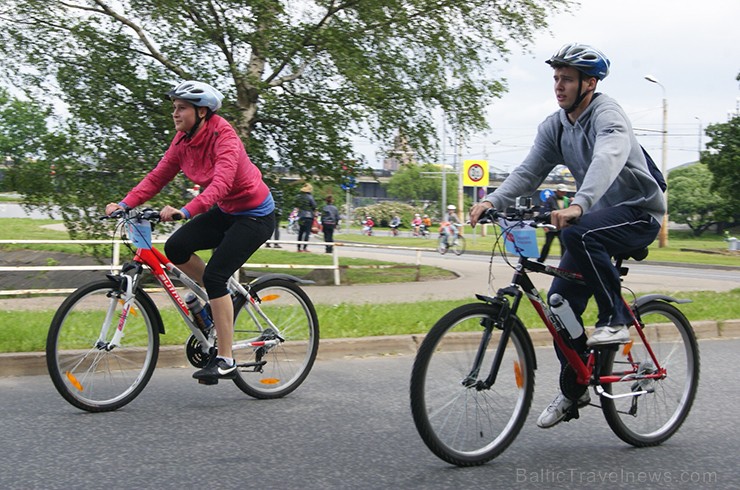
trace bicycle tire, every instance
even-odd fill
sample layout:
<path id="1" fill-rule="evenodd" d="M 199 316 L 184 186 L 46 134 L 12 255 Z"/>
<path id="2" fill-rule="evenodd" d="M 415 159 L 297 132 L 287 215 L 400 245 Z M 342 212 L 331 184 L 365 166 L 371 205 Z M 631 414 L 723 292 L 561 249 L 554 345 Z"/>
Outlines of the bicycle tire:
<path id="1" fill-rule="evenodd" d="M 506 351 L 495 384 L 487 390 L 461 383 L 469 376 L 479 346 L 482 340 L 481 321 L 498 316 L 498 307 L 481 303 L 462 305 L 448 313 L 433 326 L 418 349 L 412 370 L 410 386 L 411 411 L 419 435 L 430 450 L 443 461 L 459 466 L 474 466 L 484 464 L 502 453 L 514 440 L 524 424 L 531 405 L 534 388 L 535 357 L 531 341 L 519 318 L 510 316 L 513 326 Z M 493 356 L 501 340 L 498 330 L 494 330 L 483 359 L 477 380 L 485 379 L 491 367 Z"/>
<path id="2" fill-rule="evenodd" d="M 46 358 L 48 370 L 55 387 L 65 400 L 76 407 L 89 412 L 102 412 L 116 410 L 126 405 L 137 397 L 148 383 L 156 366 L 159 350 L 159 333 L 161 329 L 161 318 L 153 304 L 143 291 L 136 291 L 134 302 L 127 319 L 121 345 L 110 350 L 103 348 L 103 344 L 109 341 L 116 330 L 123 302 L 114 295 L 120 289 L 117 282 L 107 279 L 85 285 L 73 292 L 58 309 L 51 323 L 46 342 Z M 113 308 L 108 331 L 103 343 L 99 343 L 102 327 L 109 306 Z"/>
<path id="3" fill-rule="evenodd" d="M 238 349 L 233 352 L 238 364 L 267 361 L 259 371 L 246 367 L 240 367 L 234 382 L 246 394 L 258 399 L 270 399 L 282 397 L 292 392 L 302 384 L 311 370 L 318 352 L 319 342 L 319 324 L 313 303 L 302 289 L 294 283 L 283 279 L 271 279 L 253 287 L 252 291 L 260 300 L 260 307 L 269 319 L 277 326 L 284 341 L 266 352 L 263 348 Z M 270 335 L 269 331 L 260 331 L 245 308 L 247 299 L 241 296 L 235 303 L 235 313 L 234 342 Z"/>
<path id="4" fill-rule="evenodd" d="M 466 249 L 465 240 L 463 236 L 458 236 L 453 243 L 451 247 L 456 256 L 460 256 L 464 253 Z"/>
<path id="5" fill-rule="evenodd" d="M 620 439 L 636 447 L 656 446 L 670 438 L 682 425 L 689 413 L 697 391 L 700 369 L 700 356 L 694 332 L 688 320 L 675 306 L 662 301 L 654 300 L 640 306 L 638 310 L 639 316 L 644 324 L 644 332 L 659 363 L 667 370 L 666 377 L 660 380 L 611 383 L 603 386 L 608 394 L 621 394 L 639 390 L 650 390 L 651 393 L 615 399 L 602 397 L 602 410 L 611 429 Z M 630 350 L 634 363 L 638 363 L 641 370 L 648 372 L 654 367 L 640 338 L 632 331 L 633 344 Z M 604 365 L 604 373 L 621 374 L 629 363 L 622 350 L 608 351 Z"/>
<path id="6" fill-rule="evenodd" d="M 438 243 L 437 248 L 438 252 L 442 255 L 446 254 L 447 250 L 448 250 L 447 241 L 445 237 L 441 235 L 438 239 Z"/>

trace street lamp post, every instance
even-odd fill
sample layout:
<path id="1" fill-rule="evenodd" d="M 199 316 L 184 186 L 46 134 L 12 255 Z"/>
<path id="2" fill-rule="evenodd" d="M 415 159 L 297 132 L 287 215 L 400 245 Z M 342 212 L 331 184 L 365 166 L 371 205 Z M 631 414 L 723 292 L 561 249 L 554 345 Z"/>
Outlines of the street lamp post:
<path id="1" fill-rule="evenodd" d="M 667 110 L 668 106 L 665 87 L 652 75 L 646 75 L 645 79 L 660 86 L 663 92 L 662 107 L 663 111 L 662 132 L 662 159 L 661 170 L 667 181 Z M 659 247 L 662 248 L 667 246 L 668 242 L 668 213 L 666 208 L 666 213 L 664 214 L 663 221 L 659 235 Z M 667 204 L 668 197 L 667 190 L 664 196 Z"/>
<path id="2" fill-rule="evenodd" d="M 695 116 L 695 118 L 698 122 L 699 123 L 698 134 L 698 148 L 697 146 L 698 152 L 698 162 L 702 162 L 701 161 L 702 136 L 703 126 L 701 119 L 697 116 Z"/>

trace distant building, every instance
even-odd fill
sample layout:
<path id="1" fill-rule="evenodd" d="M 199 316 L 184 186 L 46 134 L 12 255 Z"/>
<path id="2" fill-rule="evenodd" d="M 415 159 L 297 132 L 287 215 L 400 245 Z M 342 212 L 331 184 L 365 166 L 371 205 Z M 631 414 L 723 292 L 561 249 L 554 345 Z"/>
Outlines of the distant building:
<path id="1" fill-rule="evenodd" d="M 387 152 L 388 156 L 383 162 L 383 170 L 393 172 L 397 171 L 400 167 L 402 165 L 408 164 L 416 161 L 416 156 L 414 150 L 409 145 L 406 137 L 400 133 L 394 138 L 393 148 Z"/>

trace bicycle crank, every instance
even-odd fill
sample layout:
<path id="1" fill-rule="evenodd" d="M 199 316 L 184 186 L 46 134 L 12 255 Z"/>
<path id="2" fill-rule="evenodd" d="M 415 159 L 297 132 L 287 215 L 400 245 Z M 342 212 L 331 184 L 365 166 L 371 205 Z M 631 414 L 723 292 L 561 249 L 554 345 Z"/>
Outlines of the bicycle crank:
<path id="1" fill-rule="evenodd" d="M 191 335 L 186 342 L 186 356 L 191 365 L 197 368 L 204 368 L 212 358 L 209 354 L 202 351 L 201 344 L 199 340 L 193 335 Z"/>

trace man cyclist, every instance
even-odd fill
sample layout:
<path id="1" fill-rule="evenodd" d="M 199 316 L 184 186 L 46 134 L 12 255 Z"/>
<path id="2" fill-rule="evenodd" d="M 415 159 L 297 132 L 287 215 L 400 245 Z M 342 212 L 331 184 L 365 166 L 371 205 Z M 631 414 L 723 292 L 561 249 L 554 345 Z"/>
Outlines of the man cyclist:
<path id="1" fill-rule="evenodd" d="M 579 321 L 591 295 L 595 298 L 599 311 L 595 331 L 587 342 L 584 334 L 574 342 L 584 350 L 589 346 L 628 342 L 631 314 L 621 299 L 619 274 L 609 258 L 615 254 L 625 253 L 648 246 L 658 234 L 666 206 L 663 193 L 650 173 L 641 147 L 637 141 L 628 118 L 620 106 L 606 95 L 596 92 L 597 84 L 608 75 L 610 62 L 601 52 L 587 45 L 573 43 L 565 45 L 547 61 L 553 70 L 555 96 L 560 109 L 546 118 L 539 126 L 533 146 L 525 159 L 498 188 L 469 210 L 473 227 L 487 208 L 505 209 L 517 196 L 532 195 L 556 165 L 563 164 L 570 170 L 576 182 L 577 190 L 568 208 L 552 211 L 551 221 L 561 232 L 566 251 L 561 258 L 560 267 L 582 273 L 586 285 L 578 286 L 558 278 L 553 280 L 548 297 L 556 293 L 567 299 Z M 543 428 L 552 427 L 564 419 L 574 402 L 583 407 L 591 401 L 587 390 L 578 400 L 571 400 L 560 393 L 539 417 L 537 424 Z M 558 353 L 563 368 L 567 361 Z"/>
<path id="2" fill-rule="evenodd" d="M 162 221 L 171 221 L 179 217 L 192 218 L 170 236 L 165 245 L 165 253 L 170 260 L 189 276 L 204 286 L 208 295 L 218 340 L 218 351 L 206 367 L 194 373 L 192 377 L 212 385 L 221 378 L 234 379 L 237 373 L 232 351 L 234 311 L 227 285 L 228 280 L 271 235 L 275 227 L 274 202 L 268 186 L 264 182 L 258 168 L 250 161 L 243 144 L 231 125 L 215 113 L 221 107 L 223 96 L 217 89 L 203 82 L 187 81 L 180 84 L 167 94 L 173 102 L 173 120 L 176 131 L 173 141 L 156 167 L 118 203 L 109 203 L 104 211 L 109 215 L 117 210 L 135 208 L 153 197 L 181 171 L 192 181 L 201 186 L 203 191 L 182 207 L 165 206 L 160 212 Z M 207 265 L 195 251 L 215 249 Z"/>

